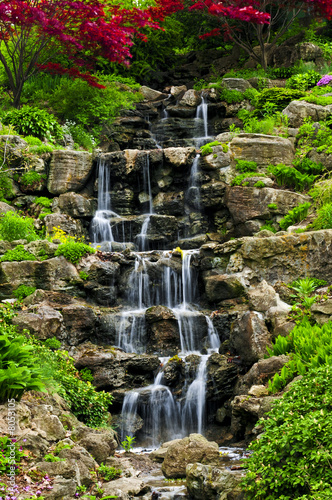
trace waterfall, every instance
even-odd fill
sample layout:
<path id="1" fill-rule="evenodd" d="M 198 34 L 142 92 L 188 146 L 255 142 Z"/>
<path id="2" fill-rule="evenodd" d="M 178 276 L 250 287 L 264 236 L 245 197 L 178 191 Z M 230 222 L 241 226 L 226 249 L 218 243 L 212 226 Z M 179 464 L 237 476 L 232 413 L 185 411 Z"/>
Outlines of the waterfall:
<path id="1" fill-rule="evenodd" d="M 110 169 L 105 164 L 105 160 L 99 158 L 98 169 L 98 207 L 91 225 L 92 231 L 93 243 L 97 243 L 106 241 L 111 244 L 114 240 L 111 225 L 109 221 L 110 217 L 113 216 L 117 217 L 117 214 L 111 211 L 110 182 Z"/>
<path id="2" fill-rule="evenodd" d="M 144 193 L 146 193 L 148 197 L 149 210 L 147 216 L 142 224 L 141 233 L 137 236 L 137 240 L 140 251 L 144 252 L 148 250 L 148 242 L 147 237 L 148 227 L 150 222 L 150 218 L 153 213 L 153 204 L 152 191 L 150 177 L 150 170 L 149 151 L 146 156 L 146 160 L 143 167 L 143 187 Z"/>
<path id="3" fill-rule="evenodd" d="M 201 144 L 205 142 L 205 140 L 209 138 L 208 131 L 208 104 L 206 99 L 203 94 L 201 103 L 197 108 L 196 115 L 196 119 L 200 119 L 203 120 L 203 124 L 204 136 L 202 137 L 196 138 L 196 141 L 198 146 L 203 145 Z"/>
<path id="4" fill-rule="evenodd" d="M 196 209 L 199 210 L 200 208 L 200 192 L 198 178 L 200 156 L 198 153 L 193 161 L 190 173 L 187 192 L 186 194 L 187 202 Z"/>
<path id="5" fill-rule="evenodd" d="M 186 394 L 185 402 L 182 413 L 182 420 L 183 424 L 182 431 L 184 435 L 191 432 L 202 433 L 204 428 L 205 393 L 207 373 L 206 366 L 207 366 L 208 356 L 206 355 L 201 357 L 200 363 L 197 369 L 196 377 L 189 387 Z"/>

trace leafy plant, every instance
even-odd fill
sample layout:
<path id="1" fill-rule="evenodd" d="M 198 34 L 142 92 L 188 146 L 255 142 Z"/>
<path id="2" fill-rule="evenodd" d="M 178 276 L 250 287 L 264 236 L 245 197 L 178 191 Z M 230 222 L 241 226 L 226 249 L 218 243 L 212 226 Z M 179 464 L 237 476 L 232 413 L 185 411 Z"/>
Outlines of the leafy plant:
<path id="1" fill-rule="evenodd" d="M 268 208 L 271 210 L 277 210 L 278 208 L 277 204 L 275 203 L 270 203 L 269 205 L 268 203 Z"/>
<path id="2" fill-rule="evenodd" d="M 244 173 L 235 177 L 232 181 L 231 185 L 234 186 L 238 186 L 243 185 L 243 181 L 248 178 L 253 177 L 265 177 L 265 174 L 263 173 L 250 172 L 248 173 Z"/>
<path id="3" fill-rule="evenodd" d="M 84 368 L 78 373 L 80 374 L 80 378 L 84 381 L 89 382 L 93 382 L 94 378 L 92 373 L 90 369 L 86 368 Z"/>
<path id="4" fill-rule="evenodd" d="M 13 183 L 10 177 L 5 173 L 0 173 L 0 201 L 8 202 L 7 201 L 7 199 L 10 199 L 14 197 L 13 184 Z"/>
<path id="5" fill-rule="evenodd" d="M 314 183 L 317 176 L 299 172 L 295 167 L 290 167 L 283 164 L 279 164 L 275 166 L 271 164 L 268 168 L 268 172 L 270 172 L 276 179 L 277 185 L 287 187 L 294 188 L 298 191 L 303 191 L 310 188 Z"/>
<path id="6" fill-rule="evenodd" d="M 327 229 L 331 229 L 332 227 L 332 203 L 327 203 L 319 208 L 317 212 L 317 216 L 316 218 L 310 226 L 310 228 L 315 229 L 313 230 Z"/>
<path id="7" fill-rule="evenodd" d="M 286 84 L 286 88 L 299 90 L 301 91 L 305 91 L 315 86 L 322 76 L 316 70 L 311 70 L 305 73 L 300 73 L 292 76 L 287 80 Z"/>
<path id="8" fill-rule="evenodd" d="M 215 146 L 222 146 L 223 150 L 224 153 L 228 152 L 228 148 L 227 144 L 224 144 L 218 141 L 214 141 L 201 146 L 200 150 L 202 156 L 206 156 L 212 153 L 213 151 L 212 147 L 213 148 Z"/>
<path id="9" fill-rule="evenodd" d="M 19 180 L 19 183 L 23 185 L 24 186 L 33 188 L 38 186 L 45 178 L 45 176 L 33 170 L 30 170 L 22 175 Z"/>
<path id="10" fill-rule="evenodd" d="M 61 346 L 61 342 L 55 337 L 51 337 L 53 338 L 49 338 L 44 341 L 44 345 L 48 348 L 52 350 L 56 350 L 60 348 Z"/>
<path id="11" fill-rule="evenodd" d="M 236 90 L 232 90 L 224 88 L 220 90 L 220 97 L 221 101 L 225 101 L 230 104 L 242 102 L 245 98 L 242 92 Z"/>
<path id="12" fill-rule="evenodd" d="M 135 443 L 135 437 L 127 436 L 126 436 L 125 441 L 124 439 L 121 443 L 121 446 L 128 452 L 132 450 Z"/>
<path id="13" fill-rule="evenodd" d="M 33 347 L 26 344 L 26 338 L 23 336 L 18 336 L 15 338 L 10 338 L 8 334 L 2 334 L 0 337 L 0 404 L 13 398 L 19 401 L 24 392 L 32 390 L 44 391 L 45 387 L 41 377 L 41 370 L 37 368 L 38 364 L 37 358 L 33 354 Z"/>
<path id="14" fill-rule="evenodd" d="M 12 441 L 8 436 L 2 436 L 0 439 L 0 473 L 4 476 L 10 474 L 11 470 L 10 469 L 13 459 L 15 460 L 15 464 L 19 464 L 23 456 L 25 456 L 21 448 L 16 441 L 17 440 Z M 8 415 L 8 420 L 10 424 L 10 415 Z M 8 413 L 11 411 L 8 409 Z"/>
<path id="15" fill-rule="evenodd" d="M 324 106 L 331 105 L 332 103 L 332 96 L 319 96 L 311 94 L 308 94 L 304 97 L 300 99 L 303 100 L 309 103 L 312 103 L 317 105 Z"/>
<path id="16" fill-rule="evenodd" d="M 65 459 L 63 459 L 50 453 L 51 454 L 46 454 L 44 457 L 44 461 L 47 462 L 58 462 L 65 461 Z"/>
<path id="17" fill-rule="evenodd" d="M 79 275 L 81 279 L 85 281 L 88 280 L 89 276 L 89 274 L 82 270 L 82 271 L 79 272 Z"/>
<path id="18" fill-rule="evenodd" d="M 263 188 L 265 187 L 265 183 L 262 181 L 257 181 L 254 185 L 254 187 L 259 188 Z"/>
<path id="19" fill-rule="evenodd" d="M 0 218 L 0 238 L 7 241 L 12 241 L 20 239 L 25 239 L 29 242 L 39 239 L 36 232 L 34 228 L 33 219 L 27 217 L 21 216 L 15 212 L 9 211 Z"/>
<path id="20" fill-rule="evenodd" d="M 303 379 L 294 383 L 290 389 L 280 400 L 276 402 L 269 414 L 258 422 L 263 428 L 259 439 L 255 440 L 249 447 L 254 453 L 244 462 L 248 472 L 242 482 L 242 487 L 248 500 L 268 499 L 275 500 L 327 500 L 330 496 L 330 487 L 332 480 L 331 455 L 332 443 L 332 389 L 331 366 L 327 364 L 321 367 L 313 368 L 304 375 Z"/>
<path id="21" fill-rule="evenodd" d="M 263 226 L 262 225 L 260 229 L 261 231 L 263 230 L 267 230 L 272 232 L 275 233 L 277 232 L 275 228 L 272 224 L 267 222 L 267 224 L 266 222 Z"/>
<path id="22" fill-rule="evenodd" d="M 300 205 L 290 210 L 279 222 L 280 228 L 283 230 L 287 230 L 288 227 L 301 221 L 306 218 L 309 209 L 312 203 L 308 202 L 303 203 L 305 204 L 300 204 Z"/>
<path id="23" fill-rule="evenodd" d="M 305 96 L 304 92 L 299 90 L 282 88 L 276 87 L 263 89 L 258 96 L 254 100 L 254 105 L 260 109 L 264 109 L 267 103 L 272 103 L 275 105 L 275 109 L 280 111 L 284 109 L 291 101 L 300 99 L 300 98 Z"/>
<path id="24" fill-rule="evenodd" d="M 36 289 L 36 287 L 24 285 L 22 283 L 17 289 L 13 291 L 13 295 L 20 301 L 21 301 L 28 296 L 34 293 Z"/>
<path id="25" fill-rule="evenodd" d="M 4 124 L 12 124 L 19 133 L 27 136 L 31 135 L 41 139 L 46 138 L 50 139 L 60 137 L 62 136 L 62 130 L 54 115 L 50 114 L 45 110 L 40 109 L 36 107 L 26 105 L 19 109 L 14 109 L 8 112 L 3 119 Z"/>
<path id="26" fill-rule="evenodd" d="M 72 241 L 68 241 L 68 242 L 60 244 L 55 253 L 55 256 L 63 255 L 66 259 L 76 265 L 81 259 L 84 256 L 88 253 L 95 253 L 95 249 L 83 243 L 79 242 Z"/>
<path id="27" fill-rule="evenodd" d="M 122 470 L 111 466 L 107 466 L 102 463 L 101 464 L 98 469 L 98 475 L 99 475 L 106 481 L 110 481 L 116 479 L 120 477 L 122 473 Z"/>
<path id="28" fill-rule="evenodd" d="M 242 173 L 249 172 L 256 172 L 258 167 L 256 162 L 252 161 L 245 160 L 235 159 L 236 165 L 236 169 Z"/>
<path id="29" fill-rule="evenodd" d="M 50 208 L 52 204 L 53 200 L 49 198 L 45 197 L 38 197 L 34 200 L 34 204 L 39 205 L 40 205 L 45 208 Z"/>
<path id="30" fill-rule="evenodd" d="M 12 250 L 7 250 L 4 255 L 1 256 L 0 261 L 0 262 L 4 262 L 6 261 L 10 262 L 15 261 L 34 261 L 38 259 L 33 254 L 26 250 L 25 251 L 24 245 L 18 245 Z M 18 293 L 20 296 L 22 292 L 22 287 Z M 26 290 L 26 286 L 24 290 L 25 292 Z"/>
<path id="31" fill-rule="evenodd" d="M 324 286 L 328 283 L 324 280 L 320 280 L 315 278 L 306 277 L 306 278 L 299 279 L 289 284 L 288 287 L 296 292 L 296 297 L 299 297 L 301 299 L 305 298 L 312 294 L 319 286 Z"/>

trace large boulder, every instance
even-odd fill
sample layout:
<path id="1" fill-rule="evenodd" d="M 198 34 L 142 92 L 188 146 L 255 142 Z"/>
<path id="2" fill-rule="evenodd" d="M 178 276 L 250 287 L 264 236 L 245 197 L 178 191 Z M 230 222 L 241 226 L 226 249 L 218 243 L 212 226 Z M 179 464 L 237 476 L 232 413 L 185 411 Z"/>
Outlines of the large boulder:
<path id="1" fill-rule="evenodd" d="M 210 442 L 200 434 L 190 434 L 190 436 L 181 440 L 177 440 L 169 445 L 162 466 L 162 471 L 166 478 L 174 478 L 185 477 L 186 473 L 186 466 L 191 463 L 200 462 L 205 464 L 212 463 L 216 463 L 219 457 L 219 449 L 218 444 L 214 442 Z"/>
<path id="2" fill-rule="evenodd" d="M 202 500 L 203 498 L 207 500 L 240 500 L 244 499 L 244 492 L 241 490 L 240 483 L 243 478 L 243 476 L 237 473 L 235 473 L 212 466 L 199 463 L 190 463 L 186 469 L 186 479 L 187 487 L 190 497 L 194 500 Z"/>
<path id="3" fill-rule="evenodd" d="M 73 291 L 75 290 L 74 286 L 81 282 L 77 271 L 74 265 L 67 261 L 64 257 L 60 256 L 40 262 L 36 261 L 6 262 L 2 262 L 0 266 L 0 298 L 8 298 L 12 297 L 13 290 L 17 288 L 22 282 L 28 286 L 34 286 L 46 290 L 64 290 L 69 287 Z"/>
<path id="4" fill-rule="evenodd" d="M 167 192 L 169 193 L 159 192 L 153 201 L 153 207 L 157 214 L 168 215 L 182 215 L 184 212 L 184 194 L 181 190 L 180 192 Z"/>
<path id="5" fill-rule="evenodd" d="M 68 215 L 75 218 L 79 218 L 92 217 L 96 210 L 96 205 L 93 199 L 89 198 L 73 192 L 60 194 L 59 198 L 54 201 L 52 207 L 54 211 L 59 211 Z"/>
<path id="6" fill-rule="evenodd" d="M 110 455 L 114 455 L 115 450 L 117 446 L 116 435 L 115 431 L 110 430 L 100 431 L 94 431 L 86 427 L 82 427 L 75 431 L 74 437 L 77 441 L 79 445 L 86 449 L 99 464 L 105 461 Z"/>
<path id="7" fill-rule="evenodd" d="M 54 214 L 49 214 L 45 216 L 44 221 L 47 234 L 53 235 L 56 228 L 59 228 L 67 234 L 74 237 L 81 237 L 84 235 L 84 231 L 83 226 L 81 221 L 73 218 L 67 214 L 57 213 L 52 213 Z"/>
<path id="8" fill-rule="evenodd" d="M 188 89 L 184 94 L 180 100 L 178 104 L 191 107 L 196 107 L 200 104 L 201 100 L 201 97 L 197 91 L 193 89 Z"/>
<path id="9" fill-rule="evenodd" d="M 46 304 L 45 304 L 37 308 L 34 313 L 24 310 L 20 311 L 17 316 L 13 318 L 12 323 L 16 325 L 20 331 L 26 329 L 32 334 L 36 336 L 38 339 L 43 340 L 54 337 L 63 340 L 65 336 L 62 314 Z"/>
<path id="10" fill-rule="evenodd" d="M 153 352 L 172 353 L 170 354 L 176 353 L 179 345 L 179 327 L 177 319 L 172 310 L 164 306 L 159 305 L 148 308 L 146 312 L 146 320 L 149 326 L 149 337 L 150 351 Z"/>
<path id="11" fill-rule="evenodd" d="M 255 161 L 260 166 L 265 167 L 271 164 L 274 165 L 281 163 L 288 165 L 292 164 L 294 157 L 294 148 L 291 142 L 287 139 L 277 136 L 273 136 L 258 134 L 241 133 L 233 138 L 230 144 L 231 155 L 237 159 Z"/>
<path id="12" fill-rule="evenodd" d="M 266 312 L 271 307 L 277 306 L 278 301 L 277 299 L 277 295 L 273 287 L 269 285 L 265 280 L 264 280 L 255 286 L 251 286 L 248 291 L 249 304 L 250 308 L 256 311 L 262 312 Z"/>
<path id="13" fill-rule="evenodd" d="M 207 276 L 205 280 L 205 289 L 207 298 L 210 303 L 215 303 L 219 302 L 223 300 L 239 297 L 245 293 L 245 288 L 242 277 L 241 275 L 231 274 L 217 274 L 215 275 Z"/>
<path id="14" fill-rule="evenodd" d="M 272 379 L 275 374 L 280 371 L 285 364 L 290 360 L 290 356 L 282 355 L 280 356 L 273 356 L 265 359 L 261 359 L 253 365 L 250 369 L 244 376 L 238 389 L 238 394 L 245 394 L 249 390 L 251 386 L 265 384 L 271 379 Z"/>
<path id="15" fill-rule="evenodd" d="M 182 168 L 190 165 L 194 158 L 195 157 L 196 151 L 194 147 L 181 148 L 177 148 L 167 148 L 163 150 L 164 154 L 165 163 L 170 165 L 175 168 Z"/>
<path id="16" fill-rule="evenodd" d="M 332 109 L 332 105 L 324 106 L 306 102 L 307 101 L 293 101 L 281 112 L 288 117 L 289 122 L 289 126 L 297 128 L 303 124 L 305 119 L 310 118 L 315 122 L 325 121 L 327 117 L 331 115 Z"/>
<path id="17" fill-rule="evenodd" d="M 308 201 L 309 197 L 298 193 L 270 188 L 260 188 L 235 186 L 233 187 L 227 187 L 225 195 L 224 202 L 231 214 L 235 224 L 240 224 L 253 219 L 269 219 L 274 215 L 285 215 L 293 208 Z M 272 204 L 277 205 L 276 210 L 268 207 Z"/>
<path id="18" fill-rule="evenodd" d="M 92 155 L 90 153 L 83 151 L 61 150 L 54 150 L 52 156 L 49 168 L 49 171 L 47 187 L 50 193 L 55 194 L 61 194 L 70 191 L 78 192 L 83 189 L 92 171 L 93 165 Z"/>
<path id="19" fill-rule="evenodd" d="M 91 307 L 87 307 L 79 304 L 74 304 L 65 307 L 61 310 L 66 331 L 66 342 L 70 345 L 77 345 L 95 334 L 97 323 L 97 316 Z"/>
<path id="20" fill-rule="evenodd" d="M 103 483 L 102 487 L 103 489 L 103 495 L 114 495 L 113 498 L 131 498 L 135 497 L 140 496 L 146 492 L 150 489 L 142 479 L 134 477 L 123 477 L 109 482 Z M 126 496 L 125 497 L 121 496 L 122 497 L 118 497 L 119 491 Z"/>
<path id="21" fill-rule="evenodd" d="M 252 85 L 248 82 L 250 81 L 240 78 L 223 78 L 222 83 L 222 84 L 226 89 L 235 90 L 242 92 L 250 88 L 252 88 Z"/>
<path id="22" fill-rule="evenodd" d="M 240 357 L 243 364 L 249 366 L 263 357 L 267 353 L 266 348 L 267 346 L 271 347 L 271 336 L 265 324 L 262 314 L 254 311 L 246 311 L 234 322 L 230 336 L 230 350 Z"/>

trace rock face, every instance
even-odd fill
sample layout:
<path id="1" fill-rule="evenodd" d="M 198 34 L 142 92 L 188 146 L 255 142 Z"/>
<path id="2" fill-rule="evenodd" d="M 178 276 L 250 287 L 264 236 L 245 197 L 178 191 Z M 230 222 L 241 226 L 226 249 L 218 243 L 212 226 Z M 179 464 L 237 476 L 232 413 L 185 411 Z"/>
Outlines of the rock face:
<path id="1" fill-rule="evenodd" d="M 280 163 L 291 165 L 294 158 L 294 148 L 291 142 L 287 139 L 275 136 L 271 136 L 259 134 L 240 134 L 233 138 L 230 144 L 231 153 L 234 158 L 255 161 L 260 166 L 276 165 Z"/>
<path id="2" fill-rule="evenodd" d="M 55 194 L 61 194 L 70 191 L 78 192 L 83 189 L 92 171 L 93 165 L 91 153 L 81 151 L 53 150 L 52 157 L 50 164 L 47 187 L 50 193 Z"/>
<path id="3" fill-rule="evenodd" d="M 242 479 L 242 476 L 219 468 L 208 465 L 204 465 L 200 463 L 196 463 L 194 464 L 189 464 L 186 469 L 186 479 L 188 491 L 191 498 L 195 500 L 202 500 L 203 498 L 209 500 L 244 500 L 244 492 L 241 491 L 240 483 Z"/>
<path id="4" fill-rule="evenodd" d="M 190 434 L 190 436 L 181 440 L 176 440 L 174 444 L 170 443 L 162 466 L 162 471 L 166 478 L 175 478 L 184 477 L 186 473 L 186 466 L 190 463 L 200 462 L 203 463 L 208 463 L 217 462 L 219 455 L 219 449 L 217 443 L 207 441 L 201 434 Z"/>
<path id="5" fill-rule="evenodd" d="M 331 114 L 332 110 L 332 105 L 323 106 L 305 102 L 306 101 L 293 101 L 281 112 L 288 117 L 289 121 L 289 126 L 294 127 L 299 127 L 303 124 L 305 119 L 312 118 L 314 122 L 323 121 Z"/>

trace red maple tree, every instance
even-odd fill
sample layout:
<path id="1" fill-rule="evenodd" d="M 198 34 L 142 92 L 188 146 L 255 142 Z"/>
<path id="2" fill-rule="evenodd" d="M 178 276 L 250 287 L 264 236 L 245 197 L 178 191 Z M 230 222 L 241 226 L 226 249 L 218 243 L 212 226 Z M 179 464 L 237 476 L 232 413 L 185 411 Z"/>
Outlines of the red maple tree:
<path id="1" fill-rule="evenodd" d="M 167 16 L 184 7 L 181 0 L 157 0 L 154 6 L 143 10 L 138 8 L 124 9 L 120 5 L 104 4 L 97 0 L 1 0 L 0 5 L 0 59 L 7 76 L 14 106 L 19 107 L 22 90 L 25 82 L 38 71 L 47 70 L 68 75 L 74 78 L 84 78 L 90 85 L 102 87 L 90 73 L 99 57 L 105 58 L 112 62 L 128 64 L 131 56 L 130 49 L 136 36 L 144 37 L 142 30 L 146 27 L 160 29 L 159 23 Z"/>
<path id="2" fill-rule="evenodd" d="M 307 12 L 312 16 L 321 16 L 328 19 L 332 19 L 332 0 L 216 0 L 192 0 L 196 3 L 190 9 L 205 9 L 213 16 L 220 18 L 222 26 L 200 37 L 219 36 L 222 30 L 224 35 L 242 48 L 266 70 L 269 55 L 274 49 L 278 41 L 287 31 L 298 16 L 303 12 Z M 258 41 L 260 51 L 253 50 Z"/>

